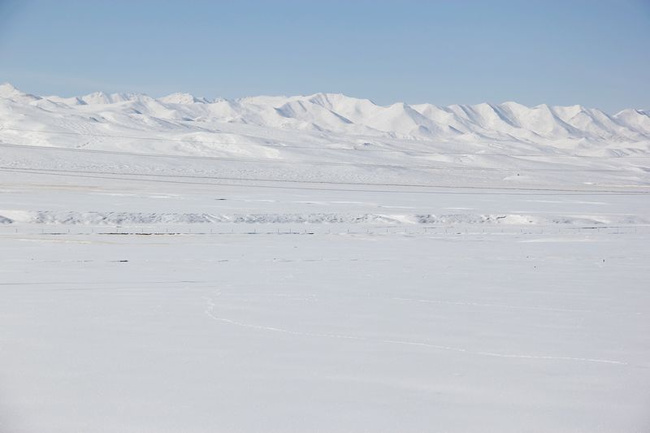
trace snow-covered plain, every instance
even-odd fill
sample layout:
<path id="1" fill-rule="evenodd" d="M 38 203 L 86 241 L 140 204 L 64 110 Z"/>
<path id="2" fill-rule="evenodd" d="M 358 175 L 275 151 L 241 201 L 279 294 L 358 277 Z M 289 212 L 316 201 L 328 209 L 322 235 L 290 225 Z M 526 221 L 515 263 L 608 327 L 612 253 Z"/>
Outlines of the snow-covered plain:
<path id="1" fill-rule="evenodd" d="M 36 97 L 4 84 L 0 91 L 0 432 L 130 432 L 499 432 L 646 432 L 650 426 L 650 290 L 649 121 L 645 110 L 626 110 L 613 116 L 581 107 L 525 107 L 515 104 L 442 107 L 398 104 L 387 108 L 340 95 L 248 98 L 236 101 L 212 101 L 181 94 L 157 99 L 142 95 L 88 95 L 80 98 Z"/>

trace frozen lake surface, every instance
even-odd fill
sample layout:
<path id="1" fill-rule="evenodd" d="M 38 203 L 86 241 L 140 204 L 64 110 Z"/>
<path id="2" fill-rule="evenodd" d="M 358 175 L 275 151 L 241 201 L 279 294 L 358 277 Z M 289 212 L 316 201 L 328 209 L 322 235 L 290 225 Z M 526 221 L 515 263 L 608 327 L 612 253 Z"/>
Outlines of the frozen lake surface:
<path id="1" fill-rule="evenodd" d="M 14 173 L 3 178 L 2 204 L 17 221 L 0 226 L 0 290 L 0 410 L 2 431 L 16 433 L 47 432 L 302 432 L 306 431 L 587 432 L 641 432 L 650 425 L 650 342 L 648 338 L 650 302 L 650 228 L 641 222 L 648 214 L 648 195 L 535 193 L 509 194 L 499 191 L 319 191 L 260 189 L 231 186 L 164 186 L 145 182 L 61 179 L 39 175 Z M 526 214 L 534 223 L 465 220 L 433 224 L 418 221 L 268 222 L 168 223 L 115 225 L 74 220 L 34 223 L 28 213 L 45 209 L 49 212 L 118 211 L 146 214 L 207 212 L 217 215 L 283 215 L 336 214 L 445 215 Z M 589 218 L 592 225 L 553 222 L 543 215 Z"/>

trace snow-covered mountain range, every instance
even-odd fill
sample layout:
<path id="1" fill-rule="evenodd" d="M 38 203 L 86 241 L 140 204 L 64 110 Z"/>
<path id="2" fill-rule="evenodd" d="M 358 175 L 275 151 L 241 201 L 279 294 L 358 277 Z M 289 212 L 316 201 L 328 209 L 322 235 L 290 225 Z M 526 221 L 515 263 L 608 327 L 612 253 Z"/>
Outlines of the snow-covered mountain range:
<path id="1" fill-rule="evenodd" d="M 417 150 L 473 152 L 551 153 L 568 151 L 573 154 L 607 156 L 644 155 L 650 148 L 650 111 L 627 109 L 612 115 L 599 110 L 580 106 L 526 106 L 514 103 L 438 106 L 430 104 L 409 105 L 404 103 L 382 106 L 365 99 L 358 99 L 339 94 L 320 93 L 307 96 L 261 96 L 230 100 L 198 98 L 181 92 L 157 99 L 143 94 L 107 94 L 99 92 L 77 97 L 37 96 L 22 92 L 8 83 L 0 86 L 0 143 L 149 153 L 217 156 L 230 155 L 278 158 L 276 149 L 296 147 L 339 147 L 347 149 L 379 150 L 400 146 Z"/>

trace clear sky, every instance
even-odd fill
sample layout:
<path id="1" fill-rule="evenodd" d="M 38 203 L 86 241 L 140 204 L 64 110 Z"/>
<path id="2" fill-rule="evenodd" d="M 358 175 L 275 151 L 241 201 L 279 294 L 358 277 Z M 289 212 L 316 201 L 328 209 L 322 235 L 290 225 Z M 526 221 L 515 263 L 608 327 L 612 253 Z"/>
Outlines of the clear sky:
<path id="1" fill-rule="evenodd" d="M 304 94 L 332 92 L 367 98 L 381 104 L 403 101 L 410 103 L 428 102 L 439 104 L 516 101 L 524 104 L 585 105 L 613 112 L 626 107 L 650 109 L 650 0 L 435 0 L 425 1 L 409 0 L 179 1 L 147 0 L 79 1 L 61 0 L 39 1 L 0 0 L 0 82 L 8 81 L 25 91 L 40 94 L 78 95 L 98 90 L 109 92 L 143 92 L 157 97 L 180 90 L 200 96 L 230 98 L 262 94 Z"/>

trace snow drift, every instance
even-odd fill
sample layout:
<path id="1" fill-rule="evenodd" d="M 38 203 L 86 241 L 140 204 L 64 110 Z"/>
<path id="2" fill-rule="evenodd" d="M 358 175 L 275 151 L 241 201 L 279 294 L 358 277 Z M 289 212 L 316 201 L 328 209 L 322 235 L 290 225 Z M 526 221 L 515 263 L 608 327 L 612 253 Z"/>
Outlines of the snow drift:
<path id="1" fill-rule="evenodd" d="M 368 224 L 389 225 L 414 224 L 451 226 L 472 224 L 491 225 L 595 225 L 616 225 L 649 224 L 650 220 L 635 216 L 619 215 L 607 217 L 601 216 L 504 214 L 479 214 L 465 213 L 443 214 L 375 214 L 367 213 L 361 214 L 339 213 L 265 213 L 243 214 L 181 213 L 99 212 L 53 211 L 19 211 L 5 210 L 0 212 L 0 224 L 22 223 L 33 224 L 120 226 L 155 225 L 235 223 L 254 224 Z"/>

